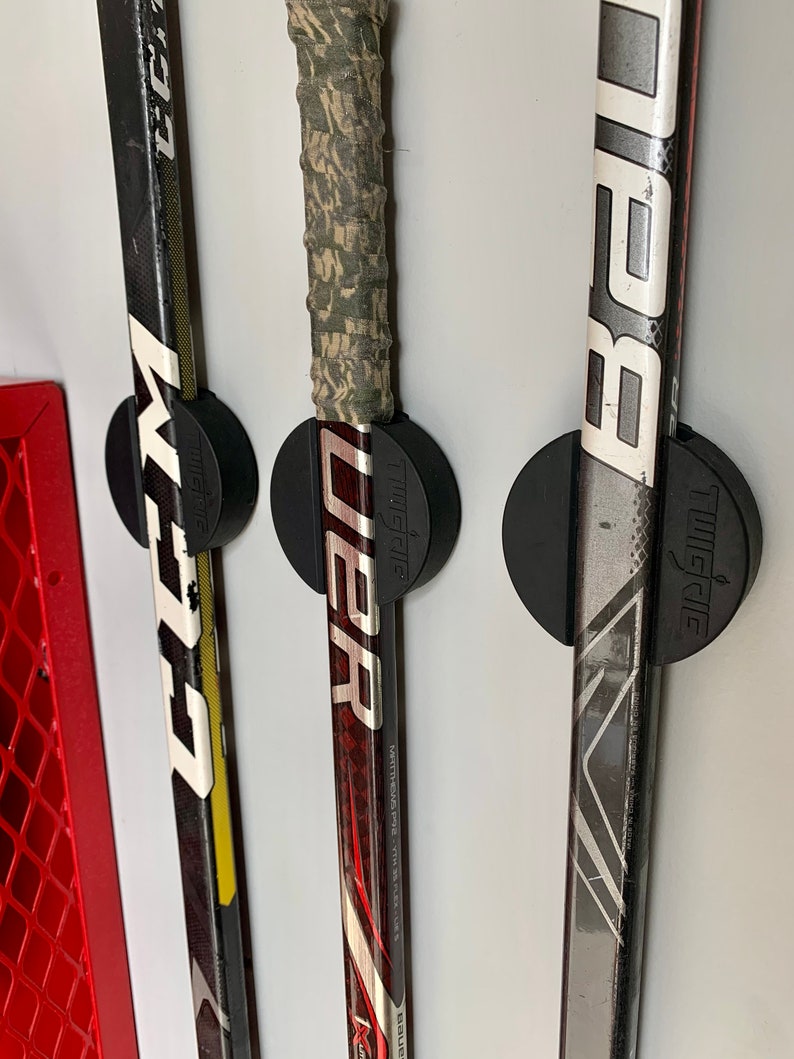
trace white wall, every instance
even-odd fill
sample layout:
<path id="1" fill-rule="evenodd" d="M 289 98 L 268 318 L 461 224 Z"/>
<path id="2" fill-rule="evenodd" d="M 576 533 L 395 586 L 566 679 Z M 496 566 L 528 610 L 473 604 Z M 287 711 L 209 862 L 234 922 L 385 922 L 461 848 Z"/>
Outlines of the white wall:
<path id="1" fill-rule="evenodd" d="M 415 1054 L 453 1059 L 554 1055 L 556 1051 L 567 803 L 570 655 L 536 628 L 511 589 L 500 554 L 500 514 L 513 477 L 535 448 L 579 423 L 586 305 L 597 4 L 592 0 L 553 5 L 533 0 L 395 0 L 392 24 L 393 127 L 400 402 L 441 441 L 457 473 L 465 510 L 461 540 L 446 570 L 404 606 Z M 790 1014 L 793 850 L 790 777 L 794 502 L 791 489 L 793 228 L 790 204 L 793 10 L 781 0 L 758 5 L 724 0 L 707 3 L 694 189 L 682 417 L 726 448 L 752 481 L 764 518 L 766 556 L 755 589 L 731 629 L 712 649 L 670 672 L 665 686 L 641 1048 L 642 1059 L 781 1059 L 794 1053 Z M 5 3 L 0 81 L 0 373 L 61 379 L 66 386 L 142 1059 L 195 1055 L 147 563 L 115 518 L 103 481 L 102 452 L 105 423 L 130 384 L 120 253 L 97 26 L 92 3 Z M 247 864 L 264 1053 L 271 1059 L 303 1059 L 309 1047 L 332 1059 L 346 1054 L 323 602 L 297 582 L 276 544 L 265 491 L 253 523 L 223 560 Z M 295 59 L 281 2 L 182 5 L 208 381 L 249 426 L 266 486 L 277 447 L 294 424 L 311 414 Z"/>

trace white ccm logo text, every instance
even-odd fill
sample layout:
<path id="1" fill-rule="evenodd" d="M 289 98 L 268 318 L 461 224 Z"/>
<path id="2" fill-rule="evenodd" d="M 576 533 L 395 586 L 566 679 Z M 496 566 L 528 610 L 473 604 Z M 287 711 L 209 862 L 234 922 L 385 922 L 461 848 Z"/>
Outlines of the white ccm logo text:
<path id="1" fill-rule="evenodd" d="M 609 191 L 611 198 L 608 244 L 608 294 L 615 303 L 649 321 L 663 316 L 667 307 L 672 208 L 672 194 L 669 180 L 657 171 L 597 147 L 594 160 L 593 229 L 590 283 L 594 286 L 596 263 L 596 201 L 599 187 Z M 662 365 L 656 351 L 627 334 L 615 339 L 607 323 L 591 316 L 588 321 L 588 349 L 603 359 L 600 382 L 603 413 L 595 424 L 584 417 L 581 446 L 599 460 L 634 479 L 653 487 Z M 658 20 L 658 44 L 654 95 L 599 78 L 597 85 L 596 110 L 600 117 L 653 138 L 666 139 L 675 131 L 682 0 L 611 0 L 612 5 Z M 636 427 L 630 440 L 620 436 L 618 409 L 625 375 L 640 379 Z M 641 210 L 647 218 L 647 259 L 643 275 L 629 269 L 629 245 L 632 208 Z"/>
<path id="2" fill-rule="evenodd" d="M 177 453 L 158 432 L 171 418 L 156 381 L 155 374 L 173 387 L 179 387 L 179 372 L 176 354 L 161 343 L 131 315 L 129 319 L 132 352 L 152 401 L 138 418 L 138 425 L 142 468 L 150 458 L 179 488 L 180 472 Z M 180 593 L 179 599 L 163 584 L 160 573 L 157 543 L 161 540 L 160 510 L 154 500 L 146 495 L 145 503 L 157 622 L 166 624 L 189 651 L 195 648 L 201 636 L 201 608 L 190 608 L 188 586 L 199 584 L 195 558 L 188 556 L 184 531 L 174 523 L 170 523 L 171 547 L 178 564 Z M 214 786 L 208 706 L 203 696 L 185 681 L 184 688 L 188 715 L 192 724 L 194 752 L 190 751 L 174 730 L 173 704 L 175 689 L 173 667 L 161 653 L 161 676 L 168 737 L 169 756 L 172 768 L 180 774 L 199 798 L 206 798 Z"/>
<path id="3" fill-rule="evenodd" d="M 153 89 L 166 105 L 171 103 L 171 94 L 169 66 L 164 54 L 158 54 L 154 46 L 150 44 L 148 66 L 150 82 Z M 175 155 L 172 118 L 159 106 L 155 106 L 155 116 L 160 126 L 154 134 L 158 151 L 173 161 Z M 151 0 L 152 13 L 161 13 L 164 19 L 164 0 Z M 155 33 L 165 51 L 167 43 L 166 30 L 162 26 Z"/>

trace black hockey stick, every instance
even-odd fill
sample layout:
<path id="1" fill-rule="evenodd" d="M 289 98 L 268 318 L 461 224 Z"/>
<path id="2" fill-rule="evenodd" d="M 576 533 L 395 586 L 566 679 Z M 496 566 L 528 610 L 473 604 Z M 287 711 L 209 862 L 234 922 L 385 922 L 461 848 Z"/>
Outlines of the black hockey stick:
<path id="1" fill-rule="evenodd" d="M 98 6 L 118 199 L 136 397 L 122 403 L 112 421 L 105 450 L 109 481 L 119 513 L 134 536 L 150 550 L 187 931 L 198 1050 L 206 1059 L 236 1059 L 251 1056 L 240 922 L 215 637 L 212 573 L 208 549 L 229 540 L 242 528 L 254 506 L 257 486 L 256 466 L 250 444 L 238 421 L 218 399 L 197 387 L 189 312 L 184 240 L 174 125 L 174 87 L 166 18 L 175 0 L 99 0 Z"/>
<path id="2" fill-rule="evenodd" d="M 681 336 L 701 7 L 701 0 L 615 0 L 601 4 L 594 186 L 594 218 L 586 395 L 582 431 L 556 440 L 530 462 L 515 483 L 505 510 L 503 541 L 510 574 L 525 604 L 546 629 L 575 648 L 572 763 L 561 1046 L 562 1059 L 630 1059 L 636 1051 L 652 793 L 662 665 L 690 655 L 714 639 L 730 620 L 755 579 L 761 552 L 761 520 L 749 489 L 735 466 L 714 446 L 678 423 Z"/>
<path id="3" fill-rule="evenodd" d="M 395 603 L 404 593 L 434 576 L 449 555 L 459 526 L 459 502 L 452 472 L 436 444 L 405 416 L 394 415 L 389 381 L 387 297 L 382 140 L 380 32 L 389 0 L 287 0 L 290 35 L 298 51 L 301 121 L 312 327 L 314 396 L 318 418 L 301 425 L 281 448 L 270 487 L 274 519 L 281 544 L 297 571 L 315 589 L 327 594 L 335 775 L 350 1058 L 404 1059 L 409 1054 L 401 845 L 396 672 Z"/>

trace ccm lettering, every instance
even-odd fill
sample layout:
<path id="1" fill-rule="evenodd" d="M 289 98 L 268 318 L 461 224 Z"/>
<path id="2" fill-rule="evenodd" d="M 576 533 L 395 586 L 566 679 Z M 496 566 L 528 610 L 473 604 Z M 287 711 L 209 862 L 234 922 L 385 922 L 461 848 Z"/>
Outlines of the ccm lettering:
<path id="1" fill-rule="evenodd" d="M 198 650 L 201 633 L 201 614 L 198 602 L 198 574 L 195 558 L 188 555 L 181 515 L 181 486 L 179 462 L 175 448 L 166 440 L 173 421 L 165 398 L 166 386 L 178 391 L 179 373 L 177 357 L 134 318 L 130 317 L 131 347 L 136 366 L 138 424 L 150 557 L 152 563 L 156 614 L 161 657 L 161 673 L 171 766 L 202 800 L 210 794 L 214 783 L 208 703 L 195 685 L 200 668 Z"/>
<path id="2" fill-rule="evenodd" d="M 150 0 L 153 21 L 161 23 L 153 26 L 153 34 L 157 45 L 152 43 L 148 45 L 149 58 L 148 65 L 149 82 L 158 99 L 154 107 L 154 112 L 157 123 L 155 134 L 155 142 L 158 151 L 171 161 L 175 156 L 172 114 L 172 103 L 169 66 L 166 56 L 167 42 L 164 5 L 164 0 Z"/>

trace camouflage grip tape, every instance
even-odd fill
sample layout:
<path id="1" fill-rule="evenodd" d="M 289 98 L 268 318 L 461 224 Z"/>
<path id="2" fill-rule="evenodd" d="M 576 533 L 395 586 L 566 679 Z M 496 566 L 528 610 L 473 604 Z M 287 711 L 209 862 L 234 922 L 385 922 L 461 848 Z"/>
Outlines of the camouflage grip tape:
<path id="1" fill-rule="evenodd" d="M 388 0 L 287 0 L 289 34 L 297 49 L 299 78 L 297 93 L 301 117 L 306 226 L 305 242 L 309 266 L 309 293 L 307 301 L 312 323 L 312 366 L 313 396 L 318 418 L 358 424 L 389 420 L 394 412 L 389 376 L 390 333 L 387 316 L 387 265 L 385 241 L 383 172 L 380 31 L 387 13 Z"/>

